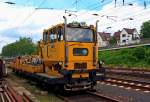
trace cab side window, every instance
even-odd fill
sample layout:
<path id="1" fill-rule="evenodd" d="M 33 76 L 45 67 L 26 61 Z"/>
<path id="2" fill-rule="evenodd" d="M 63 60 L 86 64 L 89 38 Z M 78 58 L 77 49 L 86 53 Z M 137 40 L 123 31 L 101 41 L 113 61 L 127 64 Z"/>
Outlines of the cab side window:
<path id="1" fill-rule="evenodd" d="M 50 30 L 50 41 L 51 43 L 56 42 L 57 38 L 57 35 L 55 29 L 51 29 L 53 30 Z"/>
<path id="2" fill-rule="evenodd" d="M 43 39 L 46 43 L 48 40 L 48 32 L 44 32 L 43 35 Z"/>
<path id="3" fill-rule="evenodd" d="M 43 41 L 45 41 L 46 37 L 44 32 L 43 35 Z"/>
<path id="4" fill-rule="evenodd" d="M 58 35 L 58 41 L 62 41 L 63 39 L 63 28 L 61 27 L 59 27 L 57 31 Z"/>

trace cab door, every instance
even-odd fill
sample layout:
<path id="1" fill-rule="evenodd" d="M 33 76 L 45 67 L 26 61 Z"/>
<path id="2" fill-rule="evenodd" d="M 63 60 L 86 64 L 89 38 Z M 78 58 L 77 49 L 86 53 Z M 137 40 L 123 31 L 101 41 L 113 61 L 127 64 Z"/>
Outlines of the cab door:
<path id="1" fill-rule="evenodd" d="M 53 76 L 57 76 L 58 75 L 58 71 L 56 70 L 55 65 L 57 63 L 58 59 L 58 48 L 57 44 L 58 40 L 57 35 L 57 29 L 55 28 L 51 29 L 49 31 L 49 39 L 50 39 L 48 44 L 47 47 L 48 49 L 47 50 L 48 64 L 46 68 L 46 72 L 50 75 Z"/>

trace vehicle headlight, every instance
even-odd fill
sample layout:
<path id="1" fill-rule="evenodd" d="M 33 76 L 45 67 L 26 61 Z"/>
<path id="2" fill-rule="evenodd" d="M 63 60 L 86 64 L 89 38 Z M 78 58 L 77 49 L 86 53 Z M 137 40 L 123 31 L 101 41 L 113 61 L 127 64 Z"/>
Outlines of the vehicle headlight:
<path id="1" fill-rule="evenodd" d="M 87 56 L 88 54 L 88 49 L 86 48 L 74 48 L 73 51 L 73 55 L 76 56 Z"/>
<path id="2" fill-rule="evenodd" d="M 88 52 L 87 49 L 83 49 L 82 51 L 82 55 L 87 55 Z"/>
<path id="3" fill-rule="evenodd" d="M 59 65 L 62 65 L 64 63 L 60 62 L 59 61 Z"/>

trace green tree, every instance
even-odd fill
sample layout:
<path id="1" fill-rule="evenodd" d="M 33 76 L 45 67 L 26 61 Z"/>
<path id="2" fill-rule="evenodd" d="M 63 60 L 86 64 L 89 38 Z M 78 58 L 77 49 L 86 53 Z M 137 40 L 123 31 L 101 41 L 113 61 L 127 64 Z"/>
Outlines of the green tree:
<path id="1" fill-rule="evenodd" d="M 116 45 L 117 43 L 117 41 L 115 37 L 111 37 L 109 41 L 110 45 Z"/>
<path id="2" fill-rule="evenodd" d="M 37 45 L 33 43 L 31 38 L 27 38 L 23 37 L 24 38 L 20 38 L 19 41 L 17 41 L 13 43 L 11 43 L 7 45 L 2 48 L 2 56 L 12 57 L 13 56 L 27 55 L 28 54 L 29 55 L 35 53 L 37 50 Z"/>
<path id="3" fill-rule="evenodd" d="M 150 20 L 145 22 L 144 22 L 141 27 L 140 33 L 141 33 L 143 38 L 150 38 Z"/>

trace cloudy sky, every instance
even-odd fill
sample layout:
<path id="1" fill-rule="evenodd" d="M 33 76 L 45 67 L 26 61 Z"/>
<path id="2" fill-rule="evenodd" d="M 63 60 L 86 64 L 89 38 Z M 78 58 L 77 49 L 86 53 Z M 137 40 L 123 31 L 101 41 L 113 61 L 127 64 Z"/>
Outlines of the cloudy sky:
<path id="1" fill-rule="evenodd" d="M 53 25 L 64 22 L 63 21 L 63 16 L 67 16 L 68 22 L 77 21 L 81 22 L 85 21 L 89 24 L 95 24 L 95 20 L 99 20 L 99 31 L 113 32 L 126 27 L 127 28 L 136 28 L 140 30 L 141 23 L 150 19 L 150 0 L 124 0 L 124 7 L 123 4 L 123 0 L 116 0 L 116 8 L 115 5 L 115 0 L 0 0 L 0 51 L 1 53 L 2 46 L 15 41 L 19 39 L 19 37 L 31 37 L 35 42 L 41 39 L 43 29 L 46 28 L 50 27 Z M 12 5 L 11 5 L 5 2 L 12 2 L 16 4 Z M 146 5 L 144 8 L 144 1 Z M 73 14 L 70 17 L 69 14 Z M 67 11 L 67 13 L 64 12 Z"/>

